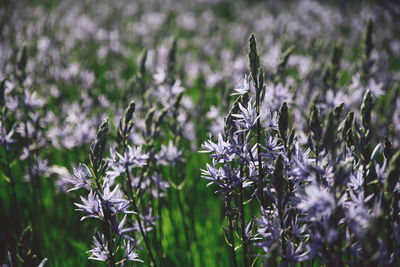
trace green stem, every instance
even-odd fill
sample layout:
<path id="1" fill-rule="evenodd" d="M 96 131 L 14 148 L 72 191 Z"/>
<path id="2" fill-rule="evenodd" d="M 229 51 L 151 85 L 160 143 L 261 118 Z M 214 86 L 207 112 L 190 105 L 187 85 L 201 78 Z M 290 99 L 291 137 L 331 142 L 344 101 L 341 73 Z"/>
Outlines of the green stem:
<path id="1" fill-rule="evenodd" d="M 126 174 L 128 178 L 128 182 L 129 186 L 128 185 L 130 192 L 130 199 L 131 199 L 134 211 L 136 213 L 136 217 L 138 221 L 139 227 L 140 232 L 143 237 L 145 244 L 147 250 L 149 254 L 149 256 L 154 266 L 158 266 L 157 265 L 151 250 L 148 238 L 143 228 L 142 223 L 140 217 L 138 208 L 136 204 L 136 201 L 133 194 L 132 183 L 130 174 L 128 170 L 126 170 Z"/>
<path id="2" fill-rule="evenodd" d="M 181 198 L 180 189 L 178 188 L 176 188 L 176 195 L 180 212 L 181 214 L 183 228 L 185 236 L 187 251 L 190 252 L 190 241 L 188 228 L 185 220 L 186 216 L 185 217 L 185 212 L 183 204 Z M 180 169 L 184 171 L 180 172 L 182 173 L 181 183 L 184 181 L 185 177 L 185 173 L 184 168 L 183 164 L 179 164 Z"/>
<path id="3" fill-rule="evenodd" d="M 159 218 L 159 224 L 158 228 L 159 232 L 159 252 L 158 250 L 159 258 L 159 263 L 161 267 L 161 261 L 163 256 L 162 239 L 163 235 L 161 234 L 163 233 L 162 228 L 163 221 L 162 220 L 162 203 L 160 195 L 160 188 L 158 188 L 157 195 L 157 201 L 158 199 L 157 206 Z"/>
<path id="4" fill-rule="evenodd" d="M 185 217 L 184 208 L 181 201 L 180 196 L 180 192 L 177 188 L 176 191 L 176 195 L 178 202 L 179 209 L 181 214 L 182 222 L 184 230 L 185 238 L 186 243 L 187 251 L 190 252 L 190 246 L 188 232 L 187 226 L 185 222 Z"/>
<path id="5" fill-rule="evenodd" d="M 175 244 L 176 248 L 180 249 L 179 238 L 179 231 L 177 227 L 176 228 L 176 223 L 173 223 L 174 221 L 173 217 L 172 212 L 174 209 L 172 209 L 173 201 L 173 196 L 171 191 L 171 194 L 167 194 L 169 195 L 170 205 L 169 210 L 170 220 L 172 227 L 175 239 Z M 169 171 L 169 173 L 171 181 L 172 181 L 173 177 L 175 177 L 173 173 L 173 170 L 170 166 Z M 176 181 L 173 182 L 176 183 Z M 171 190 L 173 190 L 172 187 Z"/>
<path id="6" fill-rule="evenodd" d="M 105 233 L 107 239 L 108 247 L 107 245 L 109 255 L 108 262 L 107 266 L 108 265 L 110 267 L 114 267 L 116 266 L 115 262 L 114 253 L 114 248 L 113 239 L 111 236 L 109 221 L 110 221 L 111 217 L 109 213 L 109 211 L 107 211 L 107 214 L 105 220 L 103 224 L 103 229 Z"/>
<path id="7" fill-rule="evenodd" d="M 16 191 L 15 186 L 15 182 L 10 165 L 10 160 L 8 155 L 8 151 L 5 149 L 6 168 L 6 173 L 10 180 L 12 191 L 14 206 L 17 217 L 16 220 L 17 230 L 18 232 L 21 230 L 20 227 L 20 220 L 19 207 L 18 205 Z"/>
<path id="8" fill-rule="evenodd" d="M 243 248 L 243 254 L 244 266 L 247 267 L 248 265 L 248 254 L 247 239 L 246 230 L 245 214 L 243 200 L 243 185 L 241 182 L 240 187 L 240 197 L 241 223 L 242 236 Z M 243 165 L 241 165 L 240 168 L 240 173 L 242 174 Z"/>
<path id="9" fill-rule="evenodd" d="M 232 221 L 231 215 L 230 200 L 228 194 L 226 194 L 225 197 L 225 204 L 227 209 L 228 215 L 229 227 L 230 239 L 231 255 L 233 260 L 234 266 L 234 267 L 238 267 L 238 266 L 235 249 L 234 234 L 233 226 Z"/>
<path id="10" fill-rule="evenodd" d="M 262 164 L 261 149 L 261 132 L 260 111 L 260 93 L 256 93 L 256 112 L 258 117 L 257 122 L 257 150 L 258 164 L 259 172 L 258 187 L 260 202 L 261 206 L 265 209 L 266 209 L 264 201 L 262 184 L 264 177 L 264 172 Z"/>

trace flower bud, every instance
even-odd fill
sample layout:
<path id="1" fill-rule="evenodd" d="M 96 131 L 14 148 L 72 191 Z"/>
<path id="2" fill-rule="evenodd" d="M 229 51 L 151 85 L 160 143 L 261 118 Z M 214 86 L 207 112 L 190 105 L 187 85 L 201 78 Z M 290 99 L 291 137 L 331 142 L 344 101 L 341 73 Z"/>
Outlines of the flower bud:
<path id="1" fill-rule="evenodd" d="M 279 119 L 278 123 L 279 129 L 279 133 L 285 144 L 286 144 L 287 134 L 289 117 L 288 119 L 288 112 L 287 103 L 285 102 L 283 102 L 279 110 Z"/>
<path id="2" fill-rule="evenodd" d="M 260 67 L 260 63 L 259 56 L 257 51 L 255 35 L 253 34 L 252 33 L 249 39 L 249 55 L 248 53 L 249 59 L 249 63 L 250 61 L 249 67 L 250 71 L 253 81 L 255 87 L 257 88 L 257 82 L 258 72 Z"/>

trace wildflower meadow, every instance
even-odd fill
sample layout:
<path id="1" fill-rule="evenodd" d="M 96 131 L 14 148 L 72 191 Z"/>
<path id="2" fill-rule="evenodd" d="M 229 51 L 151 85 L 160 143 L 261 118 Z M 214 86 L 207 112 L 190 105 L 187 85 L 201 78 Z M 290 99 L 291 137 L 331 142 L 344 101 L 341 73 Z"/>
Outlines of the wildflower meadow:
<path id="1" fill-rule="evenodd" d="M 0 264 L 5 267 L 26 266 L 235 266 L 334 266 L 400 266 L 400 3 L 394 0 L 376 1 L 357 1 L 161 0 L 59 0 L 1 0 L 0 5 Z"/>

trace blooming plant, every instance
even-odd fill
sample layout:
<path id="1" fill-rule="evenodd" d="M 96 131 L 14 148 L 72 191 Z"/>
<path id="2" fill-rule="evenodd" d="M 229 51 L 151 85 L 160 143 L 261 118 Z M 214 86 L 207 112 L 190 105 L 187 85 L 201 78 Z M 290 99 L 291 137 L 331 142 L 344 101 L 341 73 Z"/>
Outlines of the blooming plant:
<path id="1" fill-rule="evenodd" d="M 1 1 L 0 8 L 0 266 L 331 266 L 399 266 L 400 258 L 400 143 L 398 138 L 400 129 L 400 6 L 394 1 L 333 1 L 309 0 L 290 1 L 162 0 L 107 0 L 21 1 Z M 248 39 L 248 53 L 242 52 Z"/>
<path id="2" fill-rule="evenodd" d="M 250 75 L 245 77 L 245 86 L 240 85 L 232 95 L 241 95 L 235 101 L 231 110 L 225 118 L 224 134 L 218 134 L 218 143 L 208 139 L 203 145 L 203 152 L 210 153 L 213 165 L 207 164 L 202 176 L 219 189 L 215 192 L 225 194 L 226 215 L 229 228 L 225 231 L 227 243 L 230 248 L 234 265 L 238 267 L 237 248 L 242 247 L 243 266 L 249 266 L 260 257 L 265 258 L 264 262 L 271 265 L 279 264 L 283 266 L 316 261 L 331 266 L 356 265 L 361 264 L 394 265 L 399 251 L 399 226 L 397 222 L 399 201 L 398 190 L 400 184 L 398 163 L 400 152 L 394 153 L 391 143 L 387 137 L 383 144 L 372 138 L 373 124 L 371 120 L 374 98 L 370 90 L 366 90 L 360 109 L 360 122 L 355 120 L 353 111 L 349 111 L 347 117 L 342 116 L 344 106 L 342 102 L 323 118 L 317 103 L 313 104 L 309 120 L 309 132 L 307 141 L 302 145 L 294 129 L 290 129 L 290 117 L 288 103 L 282 101 L 276 121 L 267 102 L 263 104 L 266 87 L 254 36 L 251 35 L 249 49 Z M 253 201 L 261 210 L 261 218 L 244 206 Z M 371 24 L 369 22 L 366 33 L 365 46 L 370 46 Z M 363 62 L 363 75 L 367 77 L 369 70 Z M 277 73 L 281 75 L 285 69 L 279 65 Z M 271 80 L 278 81 L 280 76 L 272 76 Z M 372 150 L 372 145 L 375 140 L 379 142 Z M 378 224 L 387 226 L 381 229 Z M 247 109 L 242 105 L 247 102 Z"/>

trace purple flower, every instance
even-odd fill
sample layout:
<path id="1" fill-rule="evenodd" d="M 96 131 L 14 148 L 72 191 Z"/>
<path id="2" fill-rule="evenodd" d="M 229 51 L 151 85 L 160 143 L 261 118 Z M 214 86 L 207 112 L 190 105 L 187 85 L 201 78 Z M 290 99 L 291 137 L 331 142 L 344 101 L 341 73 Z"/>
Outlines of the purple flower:
<path id="1" fill-rule="evenodd" d="M 91 259 L 99 261 L 107 261 L 108 259 L 108 247 L 104 240 L 104 235 L 100 235 L 97 231 L 94 236 L 93 242 L 93 246 L 91 250 L 90 250 L 86 252 L 91 254 L 92 255 L 88 258 Z"/>
<path id="2" fill-rule="evenodd" d="M 77 203 L 73 203 L 79 208 L 75 210 L 84 211 L 87 215 L 82 217 L 81 220 L 83 220 L 87 218 L 98 218 L 102 219 L 104 218 L 104 214 L 102 206 L 100 202 L 100 200 L 97 195 L 92 192 L 91 190 L 86 200 L 83 196 L 80 196 L 80 197 L 82 201 L 82 204 Z"/>
<path id="3" fill-rule="evenodd" d="M 267 253 L 270 251 L 274 244 L 279 244 L 283 231 L 280 226 L 278 215 L 273 211 L 269 211 L 262 209 L 262 217 L 256 220 L 258 227 L 258 234 L 262 237 L 262 241 L 256 244 L 257 246 L 261 247 Z M 273 219 L 269 218 L 272 217 Z"/>
<path id="4" fill-rule="evenodd" d="M 112 230 L 118 235 L 123 237 L 126 239 L 132 239 L 130 236 L 126 235 L 126 234 L 135 230 L 137 229 L 134 227 L 123 228 L 125 224 L 127 216 L 126 214 L 125 214 L 122 220 L 118 223 L 118 216 L 115 215 L 113 218 L 111 225 Z"/>
<path id="5" fill-rule="evenodd" d="M 158 161 L 161 165 L 167 165 L 172 164 L 173 166 L 176 162 L 181 161 L 182 161 L 181 154 L 182 156 L 182 151 L 178 150 L 178 148 L 172 144 L 172 140 L 170 140 L 168 144 L 168 146 L 162 145 L 160 151 L 156 157 Z"/>
<path id="6" fill-rule="evenodd" d="M 152 209 L 153 208 L 149 208 L 148 211 L 143 210 L 142 212 L 143 213 L 139 215 L 142 220 L 141 223 L 141 225 L 144 231 L 147 232 L 151 231 L 156 224 L 156 220 L 158 219 L 158 216 L 153 216 Z M 137 219 L 134 224 L 135 229 L 139 229 L 139 222 Z"/>
<path id="7" fill-rule="evenodd" d="M 116 153 L 118 157 L 118 161 L 116 163 L 125 167 L 126 168 L 133 166 L 136 167 L 142 167 L 147 164 L 147 159 L 148 161 L 149 156 L 145 154 L 142 154 L 142 148 L 141 146 L 137 147 L 128 146 L 127 148 L 128 148 L 124 153 L 124 155 L 122 155 L 117 152 Z"/>
<path id="8" fill-rule="evenodd" d="M 29 109 L 33 109 L 43 107 L 45 103 L 45 99 L 39 97 L 36 91 L 35 91 L 32 93 L 31 94 L 27 88 L 24 92 L 24 105 Z"/>
<path id="9" fill-rule="evenodd" d="M 232 114 L 233 118 L 234 117 L 238 119 L 233 121 L 242 129 L 237 131 L 238 132 L 245 132 L 250 130 L 255 126 L 259 116 L 257 116 L 256 110 L 254 104 L 251 100 L 248 103 L 248 104 L 247 108 L 244 108 L 239 102 L 239 108 L 241 112 L 240 114 Z"/>
<path id="10" fill-rule="evenodd" d="M 135 247 L 133 242 L 129 240 L 124 240 L 124 245 L 125 249 L 124 256 L 124 260 L 132 261 L 143 262 L 143 261 L 138 258 L 138 254 L 136 252 Z"/>
<path id="11" fill-rule="evenodd" d="M 307 258 L 308 251 L 304 251 L 303 246 L 303 242 L 299 242 L 301 243 L 295 247 L 295 244 L 291 241 L 289 241 L 286 247 L 286 251 L 284 251 L 282 256 L 283 260 L 283 261 L 280 266 L 286 266 L 291 262 L 300 262 L 306 260 Z"/>
<path id="12" fill-rule="evenodd" d="M 166 196 L 166 192 L 170 186 L 170 183 L 167 181 L 163 180 L 161 175 L 160 174 L 156 172 L 151 177 L 151 181 L 156 185 L 156 189 L 153 189 L 152 192 L 153 197 L 157 198 Z"/>
<path id="13" fill-rule="evenodd" d="M 109 180 L 105 178 L 103 185 L 103 193 L 99 192 L 99 197 L 101 201 L 101 205 L 106 208 L 110 210 L 113 213 L 134 213 L 131 211 L 127 211 L 127 209 L 130 205 L 130 202 L 127 200 L 122 198 L 121 194 L 119 190 L 119 185 L 115 186 L 115 187 L 112 191 L 110 188 Z"/>
<path id="14" fill-rule="evenodd" d="M 87 179 L 89 173 L 91 175 L 89 170 L 87 166 L 83 164 L 84 165 L 79 164 L 78 168 L 73 167 L 73 173 L 67 181 L 70 184 L 74 186 L 70 189 L 66 191 L 68 192 L 73 191 L 82 188 L 86 188 L 86 189 L 90 188 L 91 180 L 92 179 Z M 83 170 L 85 167 L 86 171 Z"/>
<path id="15" fill-rule="evenodd" d="M 235 91 L 235 93 L 230 94 L 233 95 L 241 95 L 251 92 L 254 94 L 255 94 L 255 90 L 253 86 L 252 87 L 251 79 L 250 75 L 245 74 L 244 78 L 241 78 L 234 89 Z"/>
<path id="16" fill-rule="evenodd" d="M 224 162 L 229 162 L 233 160 L 233 156 L 230 152 L 230 146 L 229 142 L 225 142 L 222 137 L 221 133 L 219 133 L 218 136 L 218 143 L 215 143 L 210 139 L 202 144 L 202 148 L 205 150 L 199 152 L 206 153 L 212 153 L 209 157 L 214 158 L 218 161 L 216 162 L 221 162 L 226 161 Z"/>
<path id="17" fill-rule="evenodd" d="M 333 196 L 327 189 L 321 188 L 315 185 L 311 185 L 305 188 L 305 195 L 300 197 L 301 201 L 297 206 L 300 210 L 306 213 L 308 220 L 317 222 L 324 218 L 329 217 L 333 211 L 335 207 L 335 201 Z"/>
<path id="18" fill-rule="evenodd" d="M 260 120 L 264 123 L 266 124 L 266 128 L 269 129 L 278 130 L 278 120 L 279 122 L 278 116 L 276 111 L 272 113 L 268 107 L 265 111 L 263 109 L 261 112 L 262 115 L 259 116 L 261 116 Z"/>
<path id="19" fill-rule="evenodd" d="M 311 149 L 307 149 L 303 152 L 298 143 L 297 142 L 295 146 L 296 148 L 296 153 L 294 158 L 293 156 L 293 160 L 294 162 L 296 167 L 292 169 L 290 173 L 291 175 L 299 177 L 303 179 L 308 179 L 311 174 L 316 173 L 322 175 L 326 174 L 325 173 L 321 168 L 314 165 L 309 157 L 309 155 L 311 151 Z"/>
<path id="20" fill-rule="evenodd" d="M 233 169 L 226 163 L 223 168 L 221 167 L 217 168 L 215 165 L 215 162 L 213 162 L 213 166 L 206 164 L 207 170 L 202 170 L 202 178 L 212 181 L 206 186 L 208 186 L 212 184 L 216 184 L 220 189 L 216 191 L 216 193 L 228 191 L 231 191 L 242 183 L 243 183 L 243 187 L 247 187 L 247 186 L 251 185 L 252 181 L 244 181 L 239 175 L 239 168 Z"/>
<path id="21" fill-rule="evenodd" d="M 7 132 L 4 126 L 2 121 L 0 121 L 0 132 L 1 130 L 0 139 L 0 144 L 1 146 L 5 146 L 7 151 L 9 150 L 9 145 L 15 142 L 15 141 L 12 137 L 15 131 L 13 127 L 7 134 Z"/>
<path id="22" fill-rule="evenodd" d="M 121 175 L 121 174 L 125 173 L 125 169 L 126 170 L 124 165 L 114 164 L 113 164 L 107 169 L 106 174 L 108 178 L 109 180 L 110 178 L 110 184 L 114 184 L 115 179 Z"/>
<path id="23" fill-rule="evenodd" d="M 357 191 L 359 190 L 363 190 L 363 188 L 364 180 L 363 175 L 361 171 L 356 170 L 356 173 L 350 175 L 350 180 L 347 185 L 347 186 L 353 190 Z"/>
<path id="24" fill-rule="evenodd" d="M 272 159 L 276 158 L 276 157 L 279 152 L 279 151 L 283 150 L 283 145 L 281 145 L 278 143 L 278 139 L 275 135 L 274 137 L 268 134 L 267 134 L 265 138 L 265 141 L 263 145 L 261 145 L 261 148 L 266 152 L 261 152 L 261 155 L 266 158 L 272 158 Z"/>

